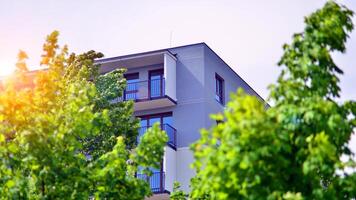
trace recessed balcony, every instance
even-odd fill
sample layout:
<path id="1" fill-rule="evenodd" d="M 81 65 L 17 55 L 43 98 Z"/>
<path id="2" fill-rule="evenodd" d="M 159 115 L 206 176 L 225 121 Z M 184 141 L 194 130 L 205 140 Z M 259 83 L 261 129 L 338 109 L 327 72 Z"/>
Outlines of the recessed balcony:
<path id="1" fill-rule="evenodd" d="M 131 55 L 105 59 L 97 60 L 96 63 L 101 65 L 100 73 L 106 73 L 117 68 L 126 68 L 127 70 L 126 76 L 127 82 L 127 86 L 123 96 L 114 101 L 126 101 L 131 100 L 135 102 L 134 107 L 135 112 L 139 111 L 162 108 L 176 105 L 177 100 L 176 95 L 176 57 L 166 50 L 162 51 L 147 53 L 136 55 Z"/>

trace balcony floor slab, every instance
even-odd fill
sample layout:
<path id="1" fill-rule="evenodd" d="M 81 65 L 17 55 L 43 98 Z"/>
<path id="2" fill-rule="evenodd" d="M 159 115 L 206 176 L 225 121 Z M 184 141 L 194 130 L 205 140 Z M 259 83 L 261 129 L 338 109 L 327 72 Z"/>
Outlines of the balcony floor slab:
<path id="1" fill-rule="evenodd" d="M 161 97 L 161 98 L 144 100 L 136 101 L 134 105 L 134 109 L 135 111 L 139 111 L 153 109 L 168 107 L 176 105 L 176 103 L 174 100 L 167 96 L 163 97 Z"/>

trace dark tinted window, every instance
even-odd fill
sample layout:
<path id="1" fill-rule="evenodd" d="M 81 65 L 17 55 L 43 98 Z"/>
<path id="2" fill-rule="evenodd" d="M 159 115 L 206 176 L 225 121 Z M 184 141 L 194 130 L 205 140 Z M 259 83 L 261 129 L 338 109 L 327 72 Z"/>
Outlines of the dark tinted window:
<path id="1" fill-rule="evenodd" d="M 224 105 L 224 79 L 220 76 L 217 74 L 216 73 L 215 78 L 216 86 L 215 97 L 218 102 Z"/>

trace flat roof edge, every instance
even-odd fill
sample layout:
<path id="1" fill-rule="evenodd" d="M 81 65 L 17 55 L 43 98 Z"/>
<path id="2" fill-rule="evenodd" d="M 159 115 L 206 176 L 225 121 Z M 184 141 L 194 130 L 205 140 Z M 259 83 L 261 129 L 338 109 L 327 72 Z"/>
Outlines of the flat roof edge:
<path id="1" fill-rule="evenodd" d="M 95 60 L 95 63 L 100 64 L 105 63 L 112 62 L 120 60 L 128 59 L 136 57 L 144 56 L 152 54 L 166 53 L 170 54 L 171 57 L 175 58 L 175 57 L 170 51 L 170 50 L 178 48 L 182 48 L 192 46 L 199 45 L 203 45 L 201 44 L 207 45 L 203 42 L 199 42 L 201 43 L 197 43 L 185 45 L 174 47 L 162 49 L 157 50 L 149 51 L 138 53 L 130 54 L 119 56 L 112 57 L 99 59 Z"/>

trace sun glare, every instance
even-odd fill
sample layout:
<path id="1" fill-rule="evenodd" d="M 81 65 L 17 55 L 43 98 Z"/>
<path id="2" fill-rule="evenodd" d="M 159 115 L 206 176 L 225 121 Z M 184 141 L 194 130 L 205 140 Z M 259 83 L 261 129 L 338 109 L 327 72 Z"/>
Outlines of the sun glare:
<path id="1" fill-rule="evenodd" d="M 12 62 L 8 60 L 0 60 L 0 77 L 10 75 L 15 69 L 15 62 Z"/>

